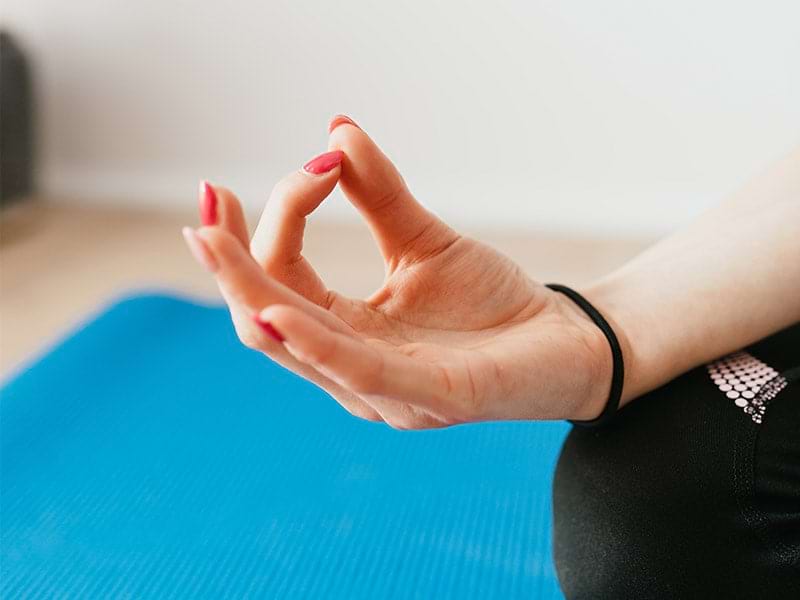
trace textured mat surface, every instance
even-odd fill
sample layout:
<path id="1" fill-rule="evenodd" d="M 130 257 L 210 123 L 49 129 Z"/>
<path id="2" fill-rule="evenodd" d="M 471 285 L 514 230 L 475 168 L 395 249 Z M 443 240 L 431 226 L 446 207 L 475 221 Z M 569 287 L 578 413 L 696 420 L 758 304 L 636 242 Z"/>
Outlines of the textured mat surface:
<path id="1" fill-rule="evenodd" d="M 325 394 L 237 342 L 224 309 L 202 307 L 168 297 L 144 296 L 119 302 L 6 385 L 0 397 L 0 520 L 0 597 L 5 598 L 158 598 L 181 597 L 335 598 L 561 598 L 550 556 L 550 490 L 554 466 L 567 423 L 505 423 L 459 427 L 437 432 L 399 432 L 350 417 Z"/>

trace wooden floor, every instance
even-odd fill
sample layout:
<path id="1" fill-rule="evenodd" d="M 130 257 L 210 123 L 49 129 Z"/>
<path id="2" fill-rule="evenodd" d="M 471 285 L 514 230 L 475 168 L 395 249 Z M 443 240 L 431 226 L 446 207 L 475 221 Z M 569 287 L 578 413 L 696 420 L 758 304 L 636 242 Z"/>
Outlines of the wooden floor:
<path id="1" fill-rule="evenodd" d="M 92 208 L 32 201 L 5 210 L 0 215 L 0 377 L 9 375 L 110 300 L 135 290 L 166 290 L 215 301 L 219 298 L 213 280 L 191 259 L 180 234 L 181 226 L 197 224 L 194 213 L 178 214 Z M 644 248 L 652 240 L 590 239 L 532 232 L 464 231 L 474 237 L 491 244 L 519 262 L 535 279 L 578 284 L 585 282 L 617 266 Z M 332 289 L 355 296 L 367 296 L 382 281 L 383 267 L 365 226 L 310 222 L 307 232 L 305 253 Z"/>

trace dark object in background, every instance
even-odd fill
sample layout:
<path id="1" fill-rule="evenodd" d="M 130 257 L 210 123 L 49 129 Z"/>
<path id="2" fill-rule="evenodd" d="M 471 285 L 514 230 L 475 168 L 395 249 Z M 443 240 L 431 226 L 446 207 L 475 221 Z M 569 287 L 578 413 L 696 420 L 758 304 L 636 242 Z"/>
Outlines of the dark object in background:
<path id="1" fill-rule="evenodd" d="M 33 100 L 29 65 L 24 55 L 7 32 L 0 32 L 0 205 L 5 206 L 13 200 L 21 199 L 33 192 Z"/>

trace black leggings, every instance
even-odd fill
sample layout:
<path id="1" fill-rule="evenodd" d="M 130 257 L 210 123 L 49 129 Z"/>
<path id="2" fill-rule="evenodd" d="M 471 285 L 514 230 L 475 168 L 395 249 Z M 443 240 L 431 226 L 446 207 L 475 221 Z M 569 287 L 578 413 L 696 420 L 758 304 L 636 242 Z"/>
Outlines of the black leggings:
<path id="1" fill-rule="evenodd" d="M 554 555 L 560 583 L 567 598 L 800 598 L 800 323 L 740 351 L 692 371 L 624 407 L 613 422 L 600 429 L 573 428 L 562 449 L 554 481 Z"/>

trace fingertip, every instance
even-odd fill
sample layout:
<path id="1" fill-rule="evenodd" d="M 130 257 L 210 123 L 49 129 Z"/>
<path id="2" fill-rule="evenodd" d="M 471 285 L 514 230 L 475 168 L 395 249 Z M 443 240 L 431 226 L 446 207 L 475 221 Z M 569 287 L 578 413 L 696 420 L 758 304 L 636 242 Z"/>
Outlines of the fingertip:
<path id="1" fill-rule="evenodd" d="M 339 150 L 344 152 L 343 167 L 340 181 L 350 188 L 357 195 L 369 194 L 381 191 L 375 188 L 395 187 L 403 181 L 394 165 L 374 140 L 361 129 L 356 127 L 340 126 L 330 133 L 328 146 L 331 151 Z"/>
<path id="2" fill-rule="evenodd" d="M 348 117 L 344 116 L 336 116 L 332 121 L 329 131 L 328 146 L 330 150 L 342 149 L 346 151 L 347 158 L 354 159 L 357 154 L 366 152 L 368 153 L 373 152 L 378 149 L 377 145 L 373 139 L 358 125 Z"/>
<path id="3" fill-rule="evenodd" d="M 217 272 L 219 265 L 213 253 L 205 242 L 205 239 L 201 237 L 198 231 L 190 227 L 183 227 L 182 233 L 189 249 L 196 261 L 210 272 Z"/>
<path id="4" fill-rule="evenodd" d="M 302 170 L 306 173 L 313 175 L 322 175 L 332 171 L 341 165 L 345 155 L 344 151 L 340 149 L 335 149 L 321 154 L 311 159 L 303 165 Z"/>
<path id="5" fill-rule="evenodd" d="M 293 308 L 287 305 L 273 304 L 255 313 L 254 318 L 267 321 L 283 320 L 286 314 L 291 312 Z"/>
<path id="6" fill-rule="evenodd" d="M 270 305 L 254 315 L 254 320 L 265 333 L 274 339 L 279 341 L 292 356 L 299 361 L 311 365 L 314 361 L 310 358 L 313 353 L 313 349 L 328 337 L 329 329 L 318 321 L 295 307 L 286 305 Z"/>
<path id="7" fill-rule="evenodd" d="M 280 326 L 282 332 L 293 332 L 299 329 L 306 329 L 310 327 L 319 326 L 325 327 L 323 324 L 300 309 L 294 306 L 283 304 L 273 304 L 266 307 L 257 313 L 256 318 L 261 321 L 269 322 Z"/>
<path id="8" fill-rule="evenodd" d="M 184 239 L 188 244 L 192 241 L 197 237 L 197 235 L 194 229 L 188 226 L 184 226 L 181 230 L 182 235 Z"/>
<path id="9" fill-rule="evenodd" d="M 342 125 L 351 125 L 361 130 L 361 128 L 353 119 L 346 115 L 342 114 L 336 114 L 330 121 L 328 127 L 328 132 L 331 133 L 337 128 Z"/>
<path id="10" fill-rule="evenodd" d="M 262 317 L 260 313 L 255 313 L 251 318 L 262 331 L 275 341 L 279 343 L 285 342 L 286 338 L 276 327 L 270 319 Z"/>

